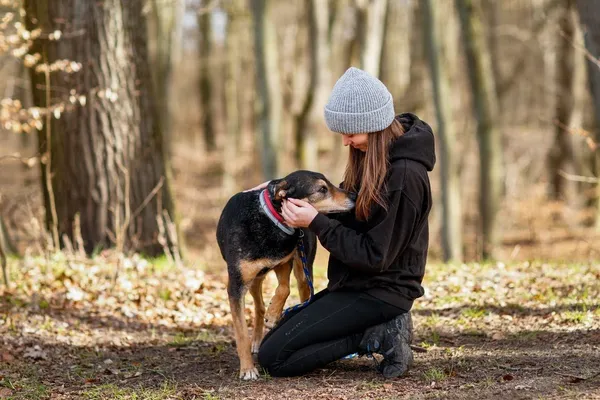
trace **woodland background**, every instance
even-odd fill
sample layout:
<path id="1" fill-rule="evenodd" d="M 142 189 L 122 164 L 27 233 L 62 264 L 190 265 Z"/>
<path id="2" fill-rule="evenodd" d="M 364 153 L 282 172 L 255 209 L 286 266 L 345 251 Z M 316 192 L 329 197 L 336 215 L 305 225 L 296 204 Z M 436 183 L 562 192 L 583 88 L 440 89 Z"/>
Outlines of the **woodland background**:
<path id="1" fill-rule="evenodd" d="M 593 397 L 598 383 L 599 348 L 600 208 L 600 3 L 595 0 L 105 0 L 0 0 L 0 258 L 6 283 L 0 290 L 0 397 L 131 398 L 270 398 L 276 390 L 289 398 L 437 397 L 450 398 L 525 396 Z M 225 268 L 214 239 L 219 214 L 229 195 L 300 168 L 322 172 L 333 182 L 341 182 L 347 155 L 339 137 L 325 128 L 322 110 L 333 84 L 350 65 L 360 67 L 379 77 L 393 93 L 396 112 L 413 112 L 435 129 L 438 162 L 431 176 L 435 203 L 431 216 L 431 241 L 425 297 L 414 313 L 418 340 L 429 352 L 417 356 L 416 368 L 407 379 L 386 383 L 375 376 L 368 360 L 346 360 L 301 380 L 269 380 L 250 386 L 237 382 L 225 290 Z M 324 287 L 327 252 L 320 247 L 316 267 L 317 287 Z"/>

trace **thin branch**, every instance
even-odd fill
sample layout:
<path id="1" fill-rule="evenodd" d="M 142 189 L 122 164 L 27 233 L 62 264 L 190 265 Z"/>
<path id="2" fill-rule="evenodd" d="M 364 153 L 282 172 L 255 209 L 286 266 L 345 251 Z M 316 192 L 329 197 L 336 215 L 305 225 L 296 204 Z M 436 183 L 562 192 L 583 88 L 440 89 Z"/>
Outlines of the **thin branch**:
<path id="1" fill-rule="evenodd" d="M 575 375 L 557 372 L 554 372 L 558 375 L 571 378 L 576 381 L 584 381 L 596 378 L 596 377 L 600 376 L 600 372 L 598 372 L 588 377 L 583 377 Z"/>
<path id="2" fill-rule="evenodd" d="M 572 46 L 576 49 L 577 49 L 583 52 L 587 59 L 600 68 L 600 59 L 594 56 L 585 46 L 578 43 L 574 40 L 570 40 L 570 39 L 561 29 L 560 34 L 560 35 L 564 37 L 565 39 L 570 41 Z"/>
<path id="3" fill-rule="evenodd" d="M 160 180 L 154 188 L 145 199 L 141 205 L 137 208 L 131 216 L 131 219 L 135 219 L 139 214 L 148 204 L 161 188 L 164 182 L 164 176 L 161 176 Z"/>
<path id="4" fill-rule="evenodd" d="M 558 173 L 563 177 L 568 180 L 572 181 L 588 183 L 600 183 L 600 179 L 595 177 L 589 177 L 578 175 L 576 175 L 570 174 L 562 170 L 559 170 Z"/>

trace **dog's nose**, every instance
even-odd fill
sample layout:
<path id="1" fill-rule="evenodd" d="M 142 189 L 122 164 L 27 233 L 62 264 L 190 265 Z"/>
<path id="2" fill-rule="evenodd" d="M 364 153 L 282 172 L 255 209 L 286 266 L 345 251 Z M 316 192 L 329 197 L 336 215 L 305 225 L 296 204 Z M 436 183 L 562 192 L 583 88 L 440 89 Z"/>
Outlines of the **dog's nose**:
<path id="1" fill-rule="evenodd" d="M 348 192 L 348 196 L 352 201 L 356 201 L 357 197 L 357 194 L 352 192 Z"/>

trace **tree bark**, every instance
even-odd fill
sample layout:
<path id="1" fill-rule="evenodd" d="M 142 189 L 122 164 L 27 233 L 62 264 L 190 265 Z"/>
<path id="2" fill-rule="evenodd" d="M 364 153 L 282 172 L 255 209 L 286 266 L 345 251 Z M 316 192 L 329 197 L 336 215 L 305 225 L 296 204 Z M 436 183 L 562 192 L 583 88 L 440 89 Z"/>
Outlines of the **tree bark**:
<path id="1" fill-rule="evenodd" d="M 260 119 L 261 138 L 259 151 L 262 155 L 263 174 L 266 179 L 275 179 L 278 175 L 278 164 L 277 160 L 279 144 L 280 125 L 282 110 L 279 70 L 277 64 L 277 38 L 272 13 L 272 0 L 252 0 L 252 10 L 254 18 L 254 25 L 256 60 L 258 87 L 258 97 L 260 105 Z"/>
<path id="2" fill-rule="evenodd" d="M 598 146 L 600 145 L 600 14 L 597 1 L 591 0 L 577 0 L 577 7 L 584 37 L 584 41 L 587 52 L 587 62 L 588 80 L 593 101 L 596 125 L 596 132 L 593 139 L 596 145 L 595 152 L 596 176 L 600 176 L 600 151 Z M 597 186 L 596 215 L 596 227 L 600 232 L 600 183 Z"/>
<path id="3" fill-rule="evenodd" d="M 406 110 L 418 114 L 422 112 L 426 104 L 423 87 L 427 84 L 426 79 L 427 69 L 423 33 L 423 29 L 413 28 L 411 30 L 409 48 L 410 57 L 409 76 L 408 86 L 401 97 L 394 98 L 395 111 Z M 418 27 L 423 25 L 422 20 L 420 1 L 415 1 L 412 6 L 412 19 L 411 23 L 413 27 Z"/>
<path id="4" fill-rule="evenodd" d="M 425 39 L 433 88 L 434 100 L 438 125 L 437 132 L 440 144 L 441 181 L 442 203 L 442 245 L 444 261 L 462 261 L 462 217 L 459 173 L 454 146 L 456 142 L 456 135 L 451 116 L 451 109 L 450 84 L 444 58 L 445 52 L 442 45 L 445 32 L 440 28 L 443 26 L 439 8 L 434 7 L 433 0 L 421 0 L 422 13 L 424 21 Z"/>
<path id="5" fill-rule="evenodd" d="M 410 59 L 410 46 L 406 46 L 406 39 L 413 28 L 417 28 L 411 22 L 412 1 L 389 1 L 388 8 L 385 19 L 385 31 L 382 44 L 383 48 L 381 55 L 380 74 L 380 78 L 393 95 L 394 99 L 398 99 L 403 92 L 408 82 Z"/>
<path id="6" fill-rule="evenodd" d="M 328 97 L 329 68 L 328 64 L 329 56 L 328 34 L 329 16 L 327 0 L 309 0 L 306 12 L 309 37 L 309 49 L 310 65 L 308 73 L 309 77 L 307 91 L 304 103 L 300 111 L 295 117 L 296 143 L 296 155 L 298 163 L 302 169 L 318 169 L 318 148 L 317 131 L 323 122 L 322 111 Z"/>
<path id="7" fill-rule="evenodd" d="M 376 77 L 379 77 L 383 39 L 385 28 L 386 13 L 388 0 L 357 0 L 360 11 L 363 15 L 364 29 L 361 36 L 362 40 L 360 45 L 361 63 L 362 69 Z"/>
<path id="8" fill-rule="evenodd" d="M 479 148 L 480 170 L 480 200 L 479 205 L 481 225 L 481 256 L 485 259 L 491 258 L 498 242 L 497 214 L 500 206 L 503 182 L 502 153 L 502 145 L 500 133 L 497 127 L 497 117 L 498 109 L 490 60 L 489 50 L 486 46 L 483 28 L 480 17 L 476 14 L 474 0 L 454 0 L 459 14 L 472 94 L 472 102 L 477 120 L 477 137 Z"/>
<path id="9" fill-rule="evenodd" d="M 199 79 L 200 85 L 200 96 L 202 111 L 202 129 L 204 140 L 205 150 L 210 153 L 216 149 L 216 140 L 213 115 L 212 102 L 212 85 L 211 80 L 212 76 L 211 72 L 212 40 L 211 13 L 209 10 L 203 10 L 198 15 L 198 23 L 200 31 L 199 47 L 200 65 L 200 75 Z"/>
<path id="10" fill-rule="evenodd" d="M 564 178 L 560 174 L 560 170 L 572 174 L 577 174 L 576 168 L 577 164 L 572 136 L 569 130 L 575 102 L 575 63 L 576 51 L 573 46 L 575 29 L 574 0 L 566 0 L 559 21 L 559 29 L 557 36 L 558 49 L 556 55 L 557 72 L 556 77 L 558 90 L 556 99 L 554 143 L 549 153 L 548 162 L 550 180 L 549 197 L 554 200 L 565 200 L 568 204 L 574 205 L 577 192 L 577 184 Z"/>
<path id="11" fill-rule="evenodd" d="M 330 42 L 335 45 L 331 47 L 331 76 L 334 81 L 338 79 L 352 63 L 353 50 L 357 41 L 357 8 L 348 0 L 334 0 L 333 11 L 334 18 L 331 23 L 331 37 Z"/>
<path id="12" fill-rule="evenodd" d="M 149 56 L 153 81 L 154 95 L 159 112 L 156 117 L 164 139 L 164 149 L 169 155 L 171 131 L 170 87 L 174 63 L 180 58 L 182 21 L 185 8 L 184 2 L 176 0 L 172 1 L 152 0 L 148 2 L 150 8 L 148 15 Z"/>
<path id="13" fill-rule="evenodd" d="M 40 152 L 43 156 L 42 181 L 48 225 L 52 224 L 50 215 L 56 214 L 56 225 L 59 235 L 75 243 L 74 221 L 79 214 L 81 235 L 86 252 L 90 254 L 98 249 L 116 245 L 118 249 L 136 251 L 152 256 L 162 254 L 165 250 L 178 255 L 176 234 L 169 228 L 174 215 L 174 206 L 170 188 L 162 136 L 156 117 L 157 109 L 151 91 L 151 79 L 147 49 L 146 23 L 142 15 L 143 0 L 118 1 L 56 0 L 49 6 L 47 0 L 26 0 L 25 5 L 27 14 L 26 21 L 29 30 L 40 27 L 45 35 L 34 41 L 32 52 L 38 52 L 51 63 L 63 59 L 80 63 L 82 69 L 69 73 L 62 71 L 51 72 L 48 83 L 46 74 L 31 70 L 34 104 L 42 108 L 51 107 L 53 116 L 39 133 Z M 48 40 L 46 34 L 56 31 L 62 31 L 61 40 Z M 55 211 L 50 200 L 50 192 L 55 196 Z"/>
<path id="14" fill-rule="evenodd" d="M 241 138 L 240 132 L 242 124 L 241 121 L 240 81 L 241 77 L 241 63 L 240 48 L 241 36 L 243 32 L 240 22 L 240 14 L 244 9 L 244 0 L 233 0 L 225 4 L 227 10 L 228 16 L 225 47 L 227 60 L 226 65 L 225 92 L 226 114 L 226 137 L 224 142 L 223 161 L 223 186 L 224 192 L 228 195 L 232 194 L 236 191 L 235 172 L 235 164 L 230 160 L 234 160 L 238 157 L 239 142 Z"/>

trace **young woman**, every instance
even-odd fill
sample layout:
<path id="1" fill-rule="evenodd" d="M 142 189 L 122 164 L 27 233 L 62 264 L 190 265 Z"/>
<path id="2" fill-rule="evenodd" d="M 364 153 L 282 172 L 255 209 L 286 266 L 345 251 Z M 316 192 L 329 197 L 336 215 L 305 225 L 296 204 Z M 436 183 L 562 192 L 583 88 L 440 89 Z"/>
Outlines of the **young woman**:
<path id="1" fill-rule="evenodd" d="M 258 354 L 259 364 L 273 376 L 293 376 L 303 374 L 353 353 L 365 354 L 375 352 L 385 356 L 379 370 L 386 378 L 404 375 L 412 365 L 413 357 L 410 347 L 412 336 L 411 308 L 414 300 L 423 295 L 422 280 L 424 275 L 429 240 L 428 217 L 432 202 L 428 173 L 435 165 L 434 138 L 431 128 L 413 114 L 395 115 L 392 96 L 382 82 L 360 69 L 350 67 L 335 85 L 325 108 L 325 119 L 329 129 L 340 134 L 344 146 L 351 146 L 342 188 L 358 194 L 354 212 L 335 216 L 319 214 L 309 203 L 293 199 L 283 202 L 282 215 L 290 227 L 309 227 L 316 234 L 323 247 L 330 252 L 327 289 L 316 294 L 308 306 L 287 315 L 265 336 Z"/>

